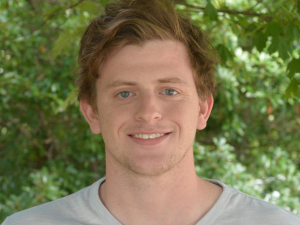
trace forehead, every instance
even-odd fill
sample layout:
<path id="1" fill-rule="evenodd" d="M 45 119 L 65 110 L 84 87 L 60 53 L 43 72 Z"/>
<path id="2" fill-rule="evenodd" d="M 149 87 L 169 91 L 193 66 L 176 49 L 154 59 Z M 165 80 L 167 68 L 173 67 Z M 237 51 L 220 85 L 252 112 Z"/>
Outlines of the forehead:
<path id="1" fill-rule="evenodd" d="M 128 67 L 137 66 L 143 64 L 155 64 L 157 65 L 162 64 L 173 63 L 177 60 L 184 60 L 185 63 L 189 64 L 189 58 L 187 50 L 185 46 L 181 42 L 173 40 L 152 40 L 150 41 L 146 41 L 139 45 L 138 44 L 130 45 L 126 45 L 117 51 L 111 53 L 108 57 L 106 61 L 101 65 L 100 69 L 111 68 L 109 69 L 115 68 L 116 65 L 121 66 Z"/>
<path id="2" fill-rule="evenodd" d="M 117 81 L 123 80 L 122 81 L 134 82 L 137 84 L 145 84 L 156 83 L 160 80 L 167 80 L 170 78 L 180 80 L 184 83 L 194 86 L 193 70 L 192 70 L 188 52 L 184 44 L 178 41 L 172 40 L 152 40 L 144 42 L 142 45 L 127 45 L 119 50 L 112 53 L 105 62 L 103 62 L 99 68 L 98 90 Z"/>

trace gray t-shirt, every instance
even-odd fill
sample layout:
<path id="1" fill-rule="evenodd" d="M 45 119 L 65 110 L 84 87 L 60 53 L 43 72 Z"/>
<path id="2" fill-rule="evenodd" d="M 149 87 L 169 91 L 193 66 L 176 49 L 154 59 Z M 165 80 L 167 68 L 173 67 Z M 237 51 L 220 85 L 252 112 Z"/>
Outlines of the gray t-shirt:
<path id="1" fill-rule="evenodd" d="M 35 225 L 84 225 L 122 225 L 107 209 L 102 203 L 98 195 L 98 190 L 99 186 L 106 178 L 102 178 L 90 186 L 83 189 L 73 194 L 57 200 L 19 212 L 10 216 L 4 221 L 2 225 L 22 225 L 26 224 Z M 208 180 L 223 187 L 223 191 L 216 203 L 210 210 L 196 225 L 284 225 L 300 225 L 300 217 L 288 211 L 267 202 L 252 197 L 234 189 L 218 181 L 212 180 Z"/>

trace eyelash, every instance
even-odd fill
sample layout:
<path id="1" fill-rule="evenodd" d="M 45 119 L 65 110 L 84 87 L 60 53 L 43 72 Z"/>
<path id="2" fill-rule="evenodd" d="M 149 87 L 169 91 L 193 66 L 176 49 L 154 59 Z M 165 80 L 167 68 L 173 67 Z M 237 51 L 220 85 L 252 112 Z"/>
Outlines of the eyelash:
<path id="1" fill-rule="evenodd" d="M 122 99 L 127 99 L 129 96 L 125 98 L 120 96 L 122 95 L 120 94 L 127 92 L 128 92 L 130 96 L 130 93 L 132 96 L 133 93 L 129 91 L 122 91 L 118 93 L 117 96 Z"/>
<path id="2" fill-rule="evenodd" d="M 174 91 L 174 94 L 170 95 L 167 96 L 173 96 L 179 93 L 178 92 L 178 91 L 174 89 L 170 88 L 166 88 L 168 89 L 164 89 L 163 93 L 164 92 L 167 90 L 171 90 Z M 166 93 L 165 95 L 167 95 Z"/>

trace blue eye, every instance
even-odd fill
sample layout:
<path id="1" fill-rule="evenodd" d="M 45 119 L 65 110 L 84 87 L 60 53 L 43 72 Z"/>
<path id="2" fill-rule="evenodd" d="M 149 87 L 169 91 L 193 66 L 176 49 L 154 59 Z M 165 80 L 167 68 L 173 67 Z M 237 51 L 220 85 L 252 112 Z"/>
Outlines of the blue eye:
<path id="1" fill-rule="evenodd" d="M 178 92 L 173 89 L 167 89 L 163 91 L 164 93 L 165 94 L 170 96 L 175 95 L 178 93 Z"/>
<path id="2" fill-rule="evenodd" d="M 127 98 L 131 96 L 133 94 L 131 92 L 127 91 L 123 91 L 121 92 L 117 95 L 121 98 Z"/>

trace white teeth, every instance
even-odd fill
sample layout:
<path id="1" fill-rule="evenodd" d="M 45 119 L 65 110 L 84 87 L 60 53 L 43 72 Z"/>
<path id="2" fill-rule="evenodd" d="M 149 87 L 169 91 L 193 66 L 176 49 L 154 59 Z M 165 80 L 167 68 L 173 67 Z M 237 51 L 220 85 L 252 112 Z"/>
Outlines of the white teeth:
<path id="1" fill-rule="evenodd" d="M 156 134 L 148 134 L 150 135 L 146 134 L 139 134 L 131 135 L 136 138 L 147 139 L 152 139 L 160 137 L 166 135 L 162 133 L 158 133 Z"/>

